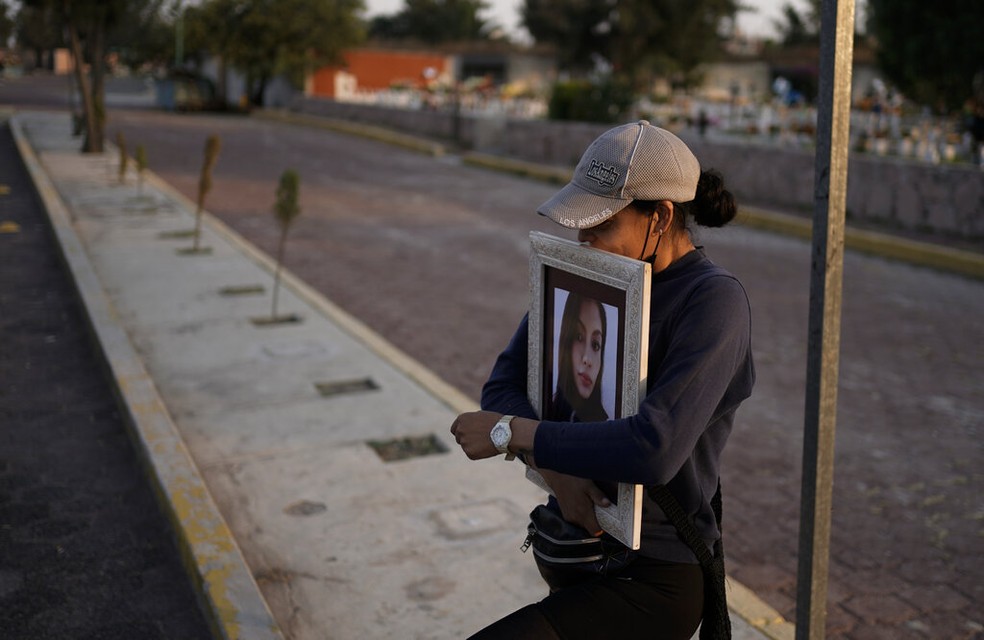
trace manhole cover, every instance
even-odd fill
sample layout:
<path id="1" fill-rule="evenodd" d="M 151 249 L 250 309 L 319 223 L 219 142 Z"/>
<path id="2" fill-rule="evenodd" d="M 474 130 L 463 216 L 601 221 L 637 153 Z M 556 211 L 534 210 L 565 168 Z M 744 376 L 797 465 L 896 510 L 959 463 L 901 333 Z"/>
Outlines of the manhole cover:
<path id="1" fill-rule="evenodd" d="M 274 316 L 267 316 L 255 317 L 250 319 L 253 325 L 259 327 L 268 327 L 286 324 L 294 324 L 299 323 L 303 320 L 301 316 L 291 313 L 293 314 L 289 314 Z"/>
<path id="2" fill-rule="evenodd" d="M 346 394 L 377 390 L 381 387 L 371 378 L 361 378 L 355 379 L 313 383 L 315 387 L 322 397 L 329 397 Z"/>
<path id="3" fill-rule="evenodd" d="M 236 296 L 255 295 L 264 293 L 265 289 L 262 285 L 241 285 L 237 286 L 227 286 L 220 289 L 219 294 L 225 296 Z"/>
<path id="4" fill-rule="evenodd" d="M 305 500 L 292 503 L 283 509 L 284 513 L 293 516 L 309 516 L 324 512 L 328 509 L 325 504 L 320 502 L 314 502 Z"/>
<path id="5" fill-rule="evenodd" d="M 367 443 L 383 461 L 390 462 L 428 455 L 449 452 L 444 444 L 433 433 L 426 436 L 414 437 L 406 437 L 380 441 L 372 440 Z"/>
<path id="6" fill-rule="evenodd" d="M 471 504 L 458 505 L 435 511 L 432 515 L 438 526 L 439 533 L 448 539 L 465 539 L 479 536 L 514 527 L 517 520 L 514 510 L 509 507 L 509 503 L 499 499 Z"/>
<path id="7" fill-rule="evenodd" d="M 260 350 L 265 356 L 276 358 L 294 358 L 325 354 L 330 352 L 329 348 L 324 344 L 318 341 L 312 340 L 300 340 L 286 341 L 281 341 L 268 343 L 262 346 Z"/>

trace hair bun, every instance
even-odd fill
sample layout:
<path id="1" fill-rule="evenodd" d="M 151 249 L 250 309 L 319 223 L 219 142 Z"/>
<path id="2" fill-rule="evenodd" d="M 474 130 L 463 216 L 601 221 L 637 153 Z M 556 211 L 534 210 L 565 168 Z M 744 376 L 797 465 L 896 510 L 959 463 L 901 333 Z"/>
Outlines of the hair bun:
<path id="1" fill-rule="evenodd" d="M 737 206 L 733 194 L 724 187 L 724 180 L 720 173 L 714 170 L 701 171 L 696 191 L 693 214 L 695 222 L 701 226 L 712 227 L 721 227 L 729 223 L 735 216 L 737 212 Z"/>

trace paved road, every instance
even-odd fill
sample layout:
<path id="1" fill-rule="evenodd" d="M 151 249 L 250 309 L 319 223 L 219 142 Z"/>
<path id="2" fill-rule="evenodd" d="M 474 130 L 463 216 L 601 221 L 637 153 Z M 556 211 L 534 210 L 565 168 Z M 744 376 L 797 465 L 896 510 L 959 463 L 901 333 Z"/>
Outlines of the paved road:
<path id="1" fill-rule="evenodd" d="M 207 208 L 269 253 L 275 249 L 276 229 L 271 210 L 277 176 L 288 167 L 301 172 L 303 212 L 291 234 L 286 262 L 295 273 L 474 398 L 495 355 L 508 338 L 527 304 L 527 233 L 531 229 L 558 231 L 530 212 L 554 190 L 551 186 L 460 165 L 453 158 L 435 159 L 349 136 L 239 117 L 177 116 L 152 112 L 112 111 L 107 131 L 123 131 L 131 144 L 145 144 L 152 169 L 191 198 L 195 193 L 203 143 L 210 132 L 222 136 L 223 146 Z M 829 625 L 831 638 L 971 638 L 984 633 L 981 538 L 981 454 L 984 286 L 979 282 L 850 253 L 846 261 Z M 760 379 L 753 399 L 744 407 L 727 457 L 725 482 L 729 561 L 735 576 L 790 618 L 794 618 L 798 509 L 810 248 L 804 242 L 736 227 L 702 236 L 711 257 L 735 272 L 746 283 L 755 313 L 754 341 Z"/>
<path id="2" fill-rule="evenodd" d="M 118 414 L 112 388 L 89 336 L 71 281 L 62 264 L 48 224 L 6 125 L 0 126 L 0 180 L 10 191 L 0 197 L 0 224 L 6 224 L 0 236 L 0 574 L 0 638 L 30 640 L 75 638 L 188 640 L 211 637 L 165 519 Z"/>

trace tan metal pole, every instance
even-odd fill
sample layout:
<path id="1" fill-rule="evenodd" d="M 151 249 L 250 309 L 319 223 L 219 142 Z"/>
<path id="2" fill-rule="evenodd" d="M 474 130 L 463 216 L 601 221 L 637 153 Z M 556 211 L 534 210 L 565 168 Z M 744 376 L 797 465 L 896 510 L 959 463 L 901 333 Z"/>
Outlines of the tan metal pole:
<path id="1" fill-rule="evenodd" d="M 815 164 L 815 192 L 808 341 L 807 382 L 798 563 L 796 640 L 818 640 L 825 637 L 827 589 L 840 335 L 841 300 L 849 138 L 850 104 L 855 0 L 824 0 L 821 9 L 821 36 L 816 159 Z"/>

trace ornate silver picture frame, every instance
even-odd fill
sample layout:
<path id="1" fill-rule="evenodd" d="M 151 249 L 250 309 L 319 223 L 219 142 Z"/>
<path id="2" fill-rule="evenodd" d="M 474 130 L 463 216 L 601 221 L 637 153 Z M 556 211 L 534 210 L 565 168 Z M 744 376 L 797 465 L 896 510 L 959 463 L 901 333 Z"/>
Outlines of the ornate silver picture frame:
<path id="1" fill-rule="evenodd" d="M 646 391 L 651 266 L 647 263 L 592 248 L 573 241 L 534 231 L 530 233 L 531 252 L 530 259 L 531 302 L 529 316 L 529 364 L 528 397 L 541 419 L 598 421 L 635 415 Z M 596 508 L 597 518 L 604 530 L 632 549 L 640 546 L 642 485 L 620 483 L 611 487 L 602 486 L 614 503 L 608 508 Z M 528 468 L 526 477 L 549 493 L 549 486 L 536 470 Z M 589 363 L 581 370 L 576 363 L 582 360 Z"/>

